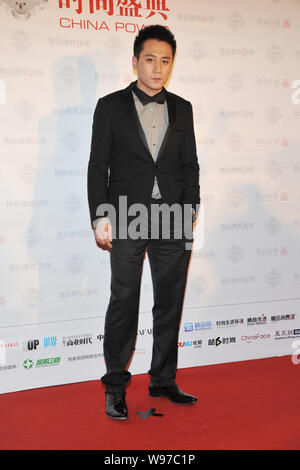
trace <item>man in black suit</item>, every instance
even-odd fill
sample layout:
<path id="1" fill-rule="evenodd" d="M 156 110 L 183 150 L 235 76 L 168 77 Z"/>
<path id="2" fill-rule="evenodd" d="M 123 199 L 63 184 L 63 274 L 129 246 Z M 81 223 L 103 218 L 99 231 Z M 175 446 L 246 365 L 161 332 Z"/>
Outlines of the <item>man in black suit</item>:
<path id="1" fill-rule="evenodd" d="M 197 402 L 197 398 L 180 390 L 175 381 L 178 350 L 178 334 L 188 267 L 191 253 L 187 243 L 193 241 L 192 223 L 197 215 L 200 201 L 199 166 L 197 159 L 191 103 L 176 95 L 167 91 L 164 86 L 170 75 L 176 50 L 176 42 L 172 33 L 161 25 L 152 25 L 143 28 L 135 39 L 133 63 L 138 79 L 123 90 L 117 91 L 99 99 L 94 115 L 90 160 L 88 168 L 88 195 L 91 220 L 98 246 L 110 250 L 111 270 L 111 295 L 105 319 L 104 340 L 104 353 L 107 371 L 101 380 L 106 387 L 106 415 L 115 419 L 128 419 L 128 411 L 125 399 L 125 387 L 131 376 L 127 367 L 134 349 L 137 331 L 141 278 L 144 255 L 147 250 L 151 271 L 154 297 L 153 316 L 153 349 L 150 375 L 149 394 L 154 397 L 165 397 L 176 403 L 185 404 Z M 134 222 L 132 212 L 125 213 L 124 205 L 119 204 L 122 197 L 126 199 L 128 209 L 134 204 L 146 209 L 139 219 L 140 233 L 130 229 L 130 223 Z M 169 209 L 170 230 L 165 230 L 164 223 L 166 216 L 162 207 Z M 172 209 L 175 205 L 182 215 L 190 213 L 190 217 L 176 218 Z M 152 213 L 162 213 L 162 221 Z M 191 236 L 186 235 L 186 227 L 190 227 Z M 158 231 L 153 237 L 153 228 Z"/>

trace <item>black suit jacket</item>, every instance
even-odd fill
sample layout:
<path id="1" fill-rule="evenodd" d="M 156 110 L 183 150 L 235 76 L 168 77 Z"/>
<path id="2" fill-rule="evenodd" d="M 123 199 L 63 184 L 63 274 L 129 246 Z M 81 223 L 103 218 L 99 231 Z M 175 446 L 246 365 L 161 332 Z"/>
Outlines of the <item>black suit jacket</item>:
<path id="1" fill-rule="evenodd" d="M 100 98 L 95 109 L 93 122 L 90 158 L 88 168 L 88 195 L 91 223 L 100 217 L 96 214 L 99 204 L 110 203 L 115 207 L 118 215 L 118 196 L 127 195 L 127 205 L 138 203 L 147 204 L 151 197 L 154 180 L 156 174 L 161 194 L 165 202 L 170 205 L 174 203 L 190 203 L 197 209 L 200 202 L 199 171 L 194 132 L 192 107 L 191 103 L 172 93 L 166 91 L 166 96 L 169 118 L 169 124 L 155 163 L 148 147 L 145 135 L 139 120 L 132 94 L 132 82 L 128 87 Z M 110 171 L 108 179 L 108 167 Z"/>

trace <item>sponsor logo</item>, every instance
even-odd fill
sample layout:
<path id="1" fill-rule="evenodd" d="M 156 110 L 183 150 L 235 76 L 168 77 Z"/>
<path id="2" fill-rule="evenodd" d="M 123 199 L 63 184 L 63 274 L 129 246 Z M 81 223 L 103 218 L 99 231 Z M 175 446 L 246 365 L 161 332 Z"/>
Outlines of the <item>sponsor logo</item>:
<path id="1" fill-rule="evenodd" d="M 208 345 L 211 346 L 216 346 L 231 344 L 236 343 L 236 337 L 225 337 L 221 338 L 219 335 L 219 337 L 210 339 L 208 341 Z"/>
<path id="2" fill-rule="evenodd" d="M 266 119 L 272 124 L 278 123 L 282 118 L 282 113 L 280 109 L 276 106 L 272 106 L 268 108 L 267 107 L 265 114 Z"/>
<path id="3" fill-rule="evenodd" d="M 257 256 L 260 257 L 283 256 L 289 255 L 288 254 L 288 248 L 286 247 L 277 247 L 273 248 L 270 247 L 266 248 L 257 248 L 256 253 Z"/>
<path id="4" fill-rule="evenodd" d="M 275 179 L 281 175 L 282 174 L 282 170 L 280 165 L 273 161 L 272 161 L 266 165 L 264 171 L 267 176 L 271 179 Z"/>
<path id="5" fill-rule="evenodd" d="M 185 332 L 189 332 L 193 331 L 193 323 L 189 322 L 185 323 L 184 324 L 184 330 Z"/>
<path id="6" fill-rule="evenodd" d="M 40 342 L 39 341 L 38 339 L 33 339 L 35 340 L 29 340 L 25 342 L 23 342 L 23 351 L 33 351 L 37 350 L 38 347 Z"/>
<path id="7" fill-rule="evenodd" d="M 45 337 L 44 340 L 44 348 L 49 348 L 49 347 L 53 348 L 57 346 L 57 338 L 56 336 L 53 336 L 49 337 Z"/>
<path id="8" fill-rule="evenodd" d="M 205 23 L 212 23 L 214 22 L 216 17 L 215 16 L 202 14 L 201 15 L 187 14 L 179 14 L 178 13 L 177 18 L 179 21 L 191 21 Z"/>
<path id="9" fill-rule="evenodd" d="M 37 360 L 36 365 L 36 367 L 45 367 L 50 366 L 59 365 L 61 360 L 61 357 L 52 357 L 54 358 L 49 358 L 41 359 Z"/>
<path id="10" fill-rule="evenodd" d="M 189 75 L 190 76 L 179 76 L 177 80 L 181 83 L 184 84 L 188 84 L 207 85 L 213 85 L 216 79 L 212 76 L 206 75 L 197 76 L 193 76 Z M 204 115 L 204 111 L 200 111 L 197 112 L 197 106 L 198 106 L 200 110 L 200 105 L 197 105 L 196 107 L 195 105 L 195 111 L 194 115 L 198 121 L 199 117 L 199 114 L 202 119 L 203 119 Z"/>
<path id="11" fill-rule="evenodd" d="M 245 22 L 243 18 L 240 14 L 239 12 L 234 11 L 228 16 L 226 20 L 227 24 L 233 32 L 236 32 L 243 28 L 245 24 Z"/>
<path id="12" fill-rule="evenodd" d="M 105 13 L 110 17 L 114 16 L 126 18 L 142 18 L 146 19 L 155 17 L 158 22 L 161 18 L 167 21 L 170 10 L 167 4 L 167 0 L 144 0 L 143 5 L 141 1 L 133 0 L 124 0 L 116 2 L 116 0 L 107 0 L 103 1 L 95 0 L 91 0 L 84 2 L 81 0 L 59 0 L 59 8 L 67 10 L 71 8 L 79 15 L 83 14 L 98 14 Z M 82 21 L 90 21 L 88 20 L 79 20 Z M 65 20 L 68 18 L 61 18 Z"/>
<path id="13" fill-rule="evenodd" d="M 220 226 L 220 230 L 223 232 L 234 230 L 241 230 L 245 231 L 246 230 L 250 230 L 254 228 L 255 224 L 252 222 L 243 222 L 239 223 L 231 223 L 221 224 Z"/>
<path id="14" fill-rule="evenodd" d="M 273 64 L 276 64 L 280 62 L 283 58 L 283 52 L 281 48 L 276 44 L 272 44 L 267 50 L 266 54 L 266 58 Z"/>
<path id="15" fill-rule="evenodd" d="M 244 341 L 248 342 L 246 343 L 251 343 L 253 341 L 268 339 L 269 339 L 271 335 L 269 334 L 258 334 L 256 335 L 250 336 L 245 335 L 241 336 L 241 340 Z"/>
<path id="16" fill-rule="evenodd" d="M 205 49 L 202 44 L 198 41 L 197 41 L 193 43 L 190 49 L 190 56 L 195 59 L 198 60 L 199 60 L 207 56 L 207 53 Z"/>
<path id="17" fill-rule="evenodd" d="M 257 26 L 260 28 L 280 28 L 289 29 L 291 25 L 291 20 L 286 18 L 285 19 L 281 18 L 264 17 L 261 17 L 257 18 Z"/>
<path id="18" fill-rule="evenodd" d="M 188 322 L 184 323 L 184 331 L 186 332 L 201 331 L 205 330 L 212 329 L 212 322 L 210 321 L 205 321 L 201 322 L 194 322 L 196 323 Z"/>
<path id="19" fill-rule="evenodd" d="M 88 238 L 94 235 L 90 233 L 90 231 L 82 229 L 83 230 L 74 230 L 61 232 L 57 232 L 56 235 L 56 239 L 60 241 L 62 241 L 77 238 Z"/>
<path id="20" fill-rule="evenodd" d="M 31 120 L 35 117 L 36 113 L 35 106 L 30 102 L 26 100 L 22 100 L 22 101 L 15 105 L 15 114 L 18 119 L 23 122 L 27 122 Z"/>
<path id="21" fill-rule="evenodd" d="M 278 233 L 282 228 L 280 221 L 275 217 L 270 217 L 266 222 L 265 227 L 267 232 L 271 234 L 272 235 Z"/>
<path id="22" fill-rule="evenodd" d="M 197 339 L 197 340 L 186 341 L 182 341 L 178 342 L 178 348 L 190 347 L 197 348 L 201 348 L 202 346 L 202 340 Z"/>
<path id="23" fill-rule="evenodd" d="M 15 1 L 9 0 L 2 0 L 2 3 L 5 3 L 13 16 L 15 18 L 19 20 L 27 20 L 31 17 L 33 12 L 38 8 L 40 9 L 44 9 L 49 0 L 19 0 Z"/>
<path id="24" fill-rule="evenodd" d="M 64 300 L 72 298 L 82 298 L 87 297 L 85 298 L 92 296 L 99 295 L 99 290 L 97 289 L 84 289 L 80 290 L 62 291 L 58 292 L 58 297 L 60 300 Z"/>
<path id="25" fill-rule="evenodd" d="M 244 319 L 242 318 L 235 318 L 237 319 L 224 320 L 216 321 L 216 327 L 220 328 L 221 327 L 232 327 L 236 326 L 241 325 L 244 323 Z"/>
<path id="26" fill-rule="evenodd" d="M 282 87 L 286 88 L 290 86 L 290 80 L 286 78 L 279 79 L 277 78 L 272 77 L 272 78 L 265 77 L 261 77 L 257 79 L 256 82 L 258 86 L 269 87 Z"/>
<path id="27" fill-rule="evenodd" d="M 34 362 L 32 360 L 28 359 L 27 359 L 23 362 L 23 366 L 25 370 L 26 369 L 29 370 L 33 368 L 34 364 Z"/>
<path id="28" fill-rule="evenodd" d="M 97 359 L 104 356 L 104 354 L 102 353 L 95 353 L 97 354 L 82 355 L 78 356 L 68 357 L 67 361 L 72 362 L 79 360 L 93 359 Z"/>
<path id="29" fill-rule="evenodd" d="M 277 287 L 282 281 L 282 277 L 280 273 L 274 269 L 273 268 L 266 276 L 266 282 L 272 287 Z"/>
<path id="30" fill-rule="evenodd" d="M 187 347 L 191 347 L 193 345 L 192 341 L 180 341 L 182 342 L 178 342 L 178 347 L 180 348 Z"/>
<path id="31" fill-rule="evenodd" d="M 221 167 L 219 170 L 221 174 L 225 176 L 228 175 L 236 175 L 234 174 L 243 175 L 253 173 L 255 169 L 255 167 L 243 166 L 235 166 L 233 167 Z"/>
<path id="32" fill-rule="evenodd" d="M 283 314 L 281 315 L 272 315 L 271 318 L 271 322 L 286 321 L 290 320 L 294 320 L 296 316 L 296 314 Z"/>
<path id="33" fill-rule="evenodd" d="M 222 278 L 221 281 L 222 286 L 229 286 L 234 285 L 247 284 L 255 282 L 255 277 L 253 276 L 244 276 L 242 277 L 226 278 Z"/>
<path id="34" fill-rule="evenodd" d="M 244 85 L 244 81 L 242 77 L 237 73 L 233 72 L 232 74 L 227 77 L 226 82 L 229 89 L 234 92 L 239 91 Z M 229 115 L 229 116 L 226 115 L 227 113 L 224 115 L 225 111 L 221 111 L 220 113 L 220 117 L 228 117 L 232 115 L 230 114 L 234 112 L 235 111 L 231 111 Z"/>
<path id="35" fill-rule="evenodd" d="M 5 349 L 17 347 L 19 346 L 19 343 L 15 341 L 6 342 L 0 341 L 0 349 Z"/>
<path id="36" fill-rule="evenodd" d="M 200 331 L 210 329 L 212 329 L 212 322 L 210 321 L 206 321 L 202 322 L 197 322 L 194 324 L 195 330 L 196 331 Z"/>
<path id="37" fill-rule="evenodd" d="M 288 147 L 289 143 L 287 137 L 282 136 L 284 137 L 257 137 L 256 139 L 256 143 L 257 147 L 262 148 L 269 148 L 267 147 L 276 148 L 281 148 Z"/>
<path id="38" fill-rule="evenodd" d="M 70 272 L 74 275 L 81 273 L 84 270 L 85 266 L 84 259 L 82 256 L 74 254 L 67 259 L 65 263 L 65 269 Z"/>
<path id="39" fill-rule="evenodd" d="M 254 57 L 255 55 L 255 49 L 252 49 L 243 47 L 239 48 L 233 48 L 229 47 L 227 48 L 220 48 L 219 51 L 219 55 L 223 57 L 228 57 L 232 58 L 237 57 L 237 58 L 246 57 Z"/>
<path id="40" fill-rule="evenodd" d="M 61 357 L 53 357 L 51 358 L 37 359 L 35 366 L 37 368 L 42 367 L 46 367 L 50 366 L 59 365 L 61 360 Z M 24 369 L 29 370 L 33 369 L 34 367 L 34 361 L 30 359 L 26 359 L 23 363 L 23 365 Z"/>
<path id="41" fill-rule="evenodd" d="M 236 152 L 240 150 L 244 145 L 241 136 L 236 133 L 234 133 L 229 137 L 228 142 L 228 147 L 232 152 Z"/>
<path id="42" fill-rule="evenodd" d="M 236 189 L 234 189 L 230 191 L 227 197 L 227 199 L 230 205 L 235 208 L 238 207 L 240 207 L 244 202 L 245 198 L 241 191 Z"/>
<path id="43" fill-rule="evenodd" d="M 300 337 L 300 329 L 290 329 L 292 330 L 287 330 L 275 331 L 275 340 L 287 339 L 291 339 Z"/>
<path id="44" fill-rule="evenodd" d="M 49 262 L 39 262 L 35 263 L 21 263 L 9 265 L 8 268 L 9 273 L 12 273 L 24 271 L 41 271 L 47 269 L 51 269 L 51 263 Z"/>
<path id="45" fill-rule="evenodd" d="M 0 367 L 0 372 L 8 370 L 16 369 L 17 367 L 17 365 L 15 364 L 3 365 L 3 362 L 2 363 L 0 359 L 0 364 L 2 364 Z"/>
<path id="46" fill-rule="evenodd" d="M 67 347 L 74 346 L 80 346 L 85 345 L 92 344 L 92 334 L 84 334 L 82 335 L 76 335 L 63 337 L 62 340 L 63 346 Z"/>
<path id="47" fill-rule="evenodd" d="M 234 263 L 238 263 L 244 256 L 244 254 L 242 248 L 236 245 L 234 245 L 229 249 L 228 254 L 229 259 Z"/>
<path id="48" fill-rule="evenodd" d="M 266 325 L 267 323 L 267 318 L 263 313 L 261 316 L 255 317 L 251 317 L 247 318 L 247 326 L 251 326 Z"/>

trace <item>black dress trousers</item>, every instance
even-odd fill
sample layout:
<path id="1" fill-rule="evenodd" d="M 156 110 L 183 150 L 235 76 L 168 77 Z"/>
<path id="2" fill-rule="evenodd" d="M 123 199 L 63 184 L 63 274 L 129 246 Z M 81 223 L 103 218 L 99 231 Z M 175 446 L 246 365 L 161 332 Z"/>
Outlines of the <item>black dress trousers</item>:
<path id="1" fill-rule="evenodd" d="M 110 252 L 111 274 L 111 295 L 105 318 L 104 339 L 104 355 L 106 363 L 107 372 L 101 379 L 108 392 L 117 392 L 124 391 L 126 383 L 130 380 L 131 374 L 126 368 L 134 350 L 137 332 L 142 270 L 146 249 L 150 265 L 153 287 L 154 304 L 152 309 L 153 319 L 153 346 L 151 366 L 149 372 L 152 384 L 158 386 L 168 384 L 174 381 L 176 374 L 178 351 L 178 336 L 184 296 L 188 267 L 190 260 L 192 238 L 186 238 L 184 232 L 179 239 L 174 237 L 174 221 L 171 225 L 171 234 L 170 238 L 164 238 L 160 229 L 158 237 L 151 238 L 151 216 L 150 205 L 161 204 L 157 200 L 151 199 L 149 204 L 148 233 L 148 238 L 128 239 L 114 238 Z"/>

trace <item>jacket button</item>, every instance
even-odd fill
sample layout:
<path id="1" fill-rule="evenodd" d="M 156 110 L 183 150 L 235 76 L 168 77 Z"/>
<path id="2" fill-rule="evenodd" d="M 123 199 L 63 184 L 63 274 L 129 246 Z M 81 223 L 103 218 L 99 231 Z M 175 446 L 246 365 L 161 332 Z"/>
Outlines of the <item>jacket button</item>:
<path id="1" fill-rule="evenodd" d="M 156 162 L 155 164 L 155 168 L 157 169 L 158 168 L 158 164 Z"/>

